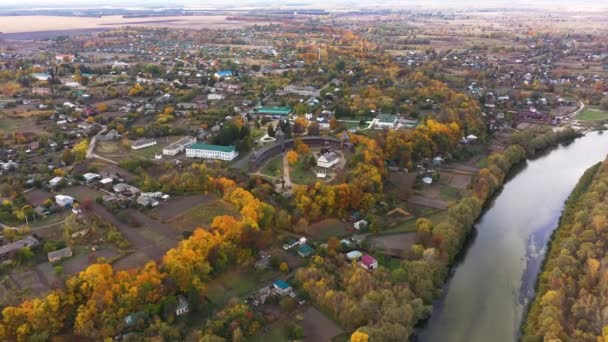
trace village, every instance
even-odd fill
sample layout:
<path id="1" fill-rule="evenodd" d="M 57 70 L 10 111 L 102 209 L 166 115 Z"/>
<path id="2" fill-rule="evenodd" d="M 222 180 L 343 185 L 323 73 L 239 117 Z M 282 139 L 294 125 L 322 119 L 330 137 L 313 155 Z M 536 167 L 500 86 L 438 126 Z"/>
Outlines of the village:
<path id="1" fill-rule="evenodd" d="M 476 35 L 458 25 L 455 44 L 439 38 L 453 24 L 442 15 L 426 17 L 405 13 L 352 15 L 362 20 L 354 26 L 348 15 L 334 17 L 329 27 L 325 16 L 287 17 L 276 23 L 221 30 L 144 27 L 112 28 L 101 32 L 25 42 L 0 39 L 0 220 L 3 230 L 0 249 L 0 306 L 6 307 L 65 288 L 70 278 L 85 274 L 91 265 L 108 264 L 116 272 L 147 268 L 150 261 L 166 265 L 203 230 L 234 245 L 227 251 L 217 246 L 206 251 L 207 266 L 198 268 L 197 291 L 180 286 L 184 275 L 176 276 L 157 308 L 122 308 L 111 329 L 87 337 L 98 340 L 110 331 L 117 342 L 161 334 L 156 318 L 170 325 L 167 340 L 195 340 L 205 334 L 241 341 L 346 341 L 365 319 L 359 310 L 348 319 L 345 307 L 356 302 L 316 292 L 315 287 L 333 286 L 362 300 L 385 278 L 387 283 L 409 282 L 414 289 L 392 301 L 407 301 L 414 321 L 428 317 L 439 283 L 413 282 L 416 274 L 431 273 L 421 262 L 436 265 L 443 256 L 444 241 L 431 232 L 473 194 L 486 191 L 477 186 L 482 171 L 495 167 L 494 153 L 506 153 L 512 143 L 520 143 L 529 155 L 591 129 L 604 129 L 608 123 L 608 54 L 602 34 L 546 32 L 530 35 L 528 28 L 499 23 Z M 227 327 L 231 318 L 240 323 L 239 330 Z M 471 25 L 462 17 L 457 24 Z"/>

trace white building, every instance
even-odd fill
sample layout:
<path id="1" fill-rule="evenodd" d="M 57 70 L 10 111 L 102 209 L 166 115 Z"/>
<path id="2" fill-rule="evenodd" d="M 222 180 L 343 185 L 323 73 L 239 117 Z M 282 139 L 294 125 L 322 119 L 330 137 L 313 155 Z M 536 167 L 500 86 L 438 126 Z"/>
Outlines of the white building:
<path id="1" fill-rule="evenodd" d="M 238 152 L 236 151 L 235 146 L 227 146 L 213 145 L 201 143 L 196 143 L 186 148 L 186 156 L 190 158 L 195 158 L 216 159 L 229 161 L 234 159 L 238 156 Z"/>
<path id="2" fill-rule="evenodd" d="M 189 312 L 189 304 L 188 302 L 183 296 L 179 295 L 178 298 L 178 304 L 175 311 L 177 317 L 178 316 L 179 316 Z"/>
<path id="3" fill-rule="evenodd" d="M 335 165 L 339 162 L 339 158 L 337 154 L 334 152 L 327 152 L 329 153 L 325 153 L 318 158 L 317 161 L 317 166 L 325 168 L 329 168 Z"/>
<path id="4" fill-rule="evenodd" d="M 179 140 L 165 147 L 162 151 L 163 155 L 167 155 L 174 156 L 182 152 L 186 149 L 186 147 L 190 146 L 196 143 L 197 141 L 195 137 L 185 136 L 187 137 L 182 138 Z"/>
<path id="5" fill-rule="evenodd" d="M 63 179 L 63 177 L 56 176 L 58 177 L 55 177 L 49 181 L 49 186 L 52 187 L 56 187 Z"/>
<path id="6" fill-rule="evenodd" d="M 286 93 L 289 93 L 296 94 L 302 96 L 311 96 L 316 92 L 316 88 L 315 88 L 311 86 L 301 86 L 289 85 L 283 88 Z"/>
<path id="7" fill-rule="evenodd" d="M 88 183 L 92 182 L 98 179 L 101 179 L 101 177 L 99 174 L 93 173 L 87 173 L 83 175 L 84 180 Z"/>
<path id="8" fill-rule="evenodd" d="M 138 139 L 132 143 L 131 147 L 133 150 L 137 150 L 145 148 L 151 146 L 156 145 L 157 143 L 155 139 Z"/>
<path id="9" fill-rule="evenodd" d="M 373 125 L 375 128 L 384 129 L 395 129 L 397 126 L 398 118 L 396 115 L 386 114 L 380 114 L 373 119 Z"/>
<path id="10" fill-rule="evenodd" d="M 64 195 L 56 195 L 55 198 L 56 203 L 59 205 L 64 207 L 72 205 L 74 202 L 74 198 L 70 196 Z"/>

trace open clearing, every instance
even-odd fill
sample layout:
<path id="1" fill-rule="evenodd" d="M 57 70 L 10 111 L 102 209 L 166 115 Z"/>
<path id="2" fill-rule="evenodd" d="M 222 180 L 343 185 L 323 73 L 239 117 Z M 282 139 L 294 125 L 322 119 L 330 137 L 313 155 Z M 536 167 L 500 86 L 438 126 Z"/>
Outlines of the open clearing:
<path id="1" fill-rule="evenodd" d="M 304 312 L 304 316 L 301 324 L 305 334 L 303 341 L 307 342 L 326 341 L 330 341 L 333 337 L 343 333 L 343 330 L 332 320 L 327 317 L 321 312 L 314 307 L 310 307 Z"/>
<path id="2" fill-rule="evenodd" d="M 233 298 L 241 298 L 250 294 L 267 283 L 270 285 L 280 274 L 274 271 L 259 271 L 233 270 L 222 274 L 208 283 L 206 287 L 206 295 L 212 304 L 216 307 L 220 308 L 224 306 Z"/>
<path id="3" fill-rule="evenodd" d="M 310 225 L 306 228 L 306 232 L 311 236 L 313 240 L 321 242 L 325 242 L 331 237 L 337 237 L 349 234 L 350 224 L 346 223 L 334 218 L 330 218 L 314 223 Z"/>
<path id="4" fill-rule="evenodd" d="M 233 20 L 227 20 L 227 16 L 169 16 L 137 18 L 126 18 L 118 15 L 117 16 L 89 17 L 61 16 L 3 16 L 0 20 L 0 32 L 5 33 L 33 32 L 48 31 L 73 30 L 100 29 L 110 29 L 115 27 L 128 26 L 164 27 L 198 29 L 209 28 L 229 29 L 250 26 L 255 24 L 264 26 L 265 22 L 252 22 Z"/>
<path id="5" fill-rule="evenodd" d="M 586 121 L 591 121 L 608 120 L 608 111 L 605 111 L 598 108 L 587 108 L 575 118 L 579 119 L 577 120 Z"/>
<path id="6" fill-rule="evenodd" d="M 239 216 L 238 211 L 230 204 L 218 198 L 214 195 L 193 195 L 171 200 L 167 203 L 161 205 L 150 212 L 150 216 L 158 219 L 170 226 L 177 231 L 191 231 L 199 227 L 208 226 L 216 216 L 227 215 Z"/>

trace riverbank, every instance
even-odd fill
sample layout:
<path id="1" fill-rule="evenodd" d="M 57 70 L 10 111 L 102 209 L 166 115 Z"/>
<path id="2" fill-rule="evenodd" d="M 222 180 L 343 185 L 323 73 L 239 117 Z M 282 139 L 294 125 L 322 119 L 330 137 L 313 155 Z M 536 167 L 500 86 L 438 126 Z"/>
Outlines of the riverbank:
<path id="1" fill-rule="evenodd" d="M 536 296 L 529 308 L 526 318 L 522 323 L 523 341 L 537 341 L 549 339 L 574 340 L 595 340 L 608 334 L 604 326 L 605 319 L 598 316 L 604 316 L 606 297 L 602 293 L 608 283 L 608 273 L 605 268 L 603 257 L 606 251 L 604 244 L 608 235 L 605 231 L 608 227 L 606 217 L 608 210 L 603 203 L 602 199 L 606 193 L 606 183 L 608 179 L 608 160 L 590 167 L 583 175 L 569 197 L 560 219 L 558 227 L 553 233 L 548 244 L 549 250 L 541 268 L 542 272 L 536 284 Z"/>
<path id="2" fill-rule="evenodd" d="M 466 265 L 471 257 L 470 245 L 479 244 L 479 240 L 486 240 L 484 233 L 479 226 L 476 234 L 471 234 L 473 226 L 481 217 L 485 218 L 487 211 L 492 211 L 491 216 L 500 216 L 505 223 L 511 220 L 518 221 L 522 218 L 512 217 L 516 212 L 504 217 L 502 213 L 495 213 L 495 198 L 505 195 L 499 191 L 511 177 L 507 177 L 513 170 L 522 171 L 529 173 L 530 164 L 539 163 L 534 157 L 540 154 L 540 160 L 551 157 L 552 153 L 540 153 L 546 152 L 548 147 L 557 146 L 564 142 L 570 141 L 578 135 L 571 132 L 563 134 L 552 132 L 547 136 L 530 138 L 520 135 L 519 140 L 525 147 L 514 144 L 502 154 L 490 157 L 488 168 L 480 171 L 480 176 L 474 187 L 474 195 L 486 210 L 478 212 L 477 216 L 475 211 L 469 211 L 470 215 L 474 217 L 470 225 L 460 229 L 455 237 L 451 236 L 447 240 L 452 241 L 453 245 L 446 256 L 451 257 L 448 261 L 448 271 L 443 274 L 452 276 L 450 283 L 443 289 L 446 293 L 440 300 L 435 302 L 433 314 L 428 322 L 424 322 L 419 328 L 418 339 L 424 341 L 433 341 L 448 338 L 452 341 L 471 341 L 482 340 L 490 336 L 483 333 L 477 333 L 473 330 L 481 330 L 476 326 L 483 318 L 484 312 L 494 300 L 490 299 L 482 300 L 496 289 L 489 288 L 485 294 L 485 284 L 472 283 L 465 278 L 479 275 L 480 279 L 498 278 L 505 284 L 505 294 L 515 299 L 507 299 L 519 308 L 507 314 L 510 318 L 504 322 L 491 321 L 487 326 L 504 324 L 509 326 L 501 327 L 504 336 L 512 336 L 515 331 L 519 331 L 520 321 L 518 312 L 523 310 L 525 303 L 521 304 L 516 300 L 522 280 L 524 259 L 518 258 L 520 266 L 512 267 L 512 272 L 505 274 L 497 274 L 497 272 L 507 272 L 510 268 L 500 271 L 487 263 L 483 256 L 474 254 L 473 258 L 483 258 L 476 262 L 484 266 L 477 265 L 470 268 Z M 461 308 L 464 301 L 458 298 L 462 296 L 462 291 L 470 292 L 473 302 L 482 306 L 477 311 L 473 310 L 463 313 Z M 486 252 L 496 252 L 492 248 L 496 249 L 510 241 L 484 241 Z M 537 258 L 543 254 L 539 241 L 531 241 L 534 252 L 530 257 L 526 253 L 518 252 L 532 258 Z M 512 195 L 510 190 L 506 197 L 528 196 L 527 192 L 533 192 L 536 184 L 532 184 L 519 193 Z M 526 252 L 528 236 L 524 236 L 526 243 L 518 242 L 518 249 Z M 513 146 L 525 149 L 527 153 L 522 155 L 514 153 Z M 556 227 L 550 221 L 544 220 L 541 228 L 550 227 Z M 545 172 L 554 172 L 546 167 L 542 170 L 535 171 L 535 177 Z M 503 229 L 512 227 L 506 227 L 492 234 L 512 234 L 514 233 Z M 558 198 L 554 206 L 561 206 L 567 196 L 564 192 L 563 200 Z M 464 318 L 462 314 L 478 318 L 478 323 L 473 322 L 470 318 Z M 433 231 L 441 231 L 445 223 L 441 222 Z M 503 253 L 513 258 L 516 253 L 511 253 L 507 248 Z M 522 208 L 523 211 L 528 210 L 532 216 L 536 213 L 528 208 Z M 532 269 L 529 275 L 535 279 L 536 272 Z M 492 226 L 499 226 L 503 222 L 493 222 Z M 467 269 L 464 274 L 461 269 L 464 263 Z M 522 164 L 525 160 L 535 160 L 530 163 Z M 523 219 L 521 225 L 531 224 Z M 541 201 L 528 205 L 542 205 Z M 459 320 L 466 323 L 461 324 L 453 323 Z M 521 240 L 521 236 L 514 236 L 510 237 Z M 570 149 L 569 145 L 559 149 Z M 447 221 L 454 220 L 448 216 Z M 473 307 L 471 303 L 463 304 Z M 515 338 L 511 338 L 504 341 L 511 341 Z M 522 198 L 521 202 L 525 202 L 526 198 Z M 507 288 L 513 289 L 507 293 Z M 571 189 L 564 189 L 569 193 Z M 593 132 L 593 137 L 598 136 Z M 498 337 L 498 341 L 504 340 Z M 455 291 L 456 295 L 450 293 Z M 519 174 L 513 177 L 518 178 Z M 453 332 L 458 329 L 458 333 Z"/>

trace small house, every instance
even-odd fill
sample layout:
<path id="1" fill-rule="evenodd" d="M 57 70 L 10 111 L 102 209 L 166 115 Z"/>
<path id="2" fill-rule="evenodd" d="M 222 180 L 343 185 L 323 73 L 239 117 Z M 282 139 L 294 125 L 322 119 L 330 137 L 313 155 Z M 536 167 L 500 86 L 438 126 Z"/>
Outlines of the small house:
<path id="1" fill-rule="evenodd" d="M 365 229 L 368 225 L 368 222 L 365 220 L 358 220 L 360 221 L 356 221 L 353 225 L 353 227 L 357 230 Z"/>
<path id="2" fill-rule="evenodd" d="M 184 297 L 181 295 L 177 296 L 178 302 L 175 312 L 176 316 L 179 316 L 185 314 L 189 312 L 189 304 L 185 297 Z"/>
<path id="3" fill-rule="evenodd" d="M 275 290 L 278 294 L 283 296 L 289 294 L 292 290 L 291 286 L 285 281 L 280 279 L 276 280 L 273 284 L 273 286 Z"/>
<path id="4" fill-rule="evenodd" d="M 56 251 L 50 252 L 47 254 L 49 262 L 53 263 L 61 260 L 65 258 L 73 256 L 72 255 L 72 251 L 70 247 L 67 247 Z"/>
<path id="5" fill-rule="evenodd" d="M 311 255 L 314 251 L 314 249 L 308 245 L 306 244 L 302 244 L 298 249 L 297 253 L 302 257 L 305 258 Z"/>
<path id="6" fill-rule="evenodd" d="M 55 197 L 55 201 L 59 206 L 66 207 L 72 206 L 74 202 L 74 198 L 70 196 L 64 195 L 56 195 Z"/>
<path id="7" fill-rule="evenodd" d="M 339 162 L 339 158 L 337 154 L 334 152 L 328 152 L 323 154 L 318 158 L 317 162 L 317 166 L 325 168 L 329 168 L 333 166 Z"/>
<path id="8" fill-rule="evenodd" d="M 95 173 L 89 173 L 91 172 L 84 174 L 83 177 L 86 183 L 91 183 L 95 181 L 96 180 L 101 179 L 101 177 L 99 174 Z"/>
<path id="9" fill-rule="evenodd" d="M 60 177 L 59 176 L 52 178 L 49 182 L 49 186 L 53 188 L 58 186 L 59 184 L 63 179 L 63 177 Z"/>
<path id="10" fill-rule="evenodd" d="M 132 143 L 131 147 L 133 150 L 137 150 L 142 149 L 147 147 L 152 146 L 157 144 L 157 141 L 154 139 L 138 139 Z"/>
<path id="11" fill-rule="evenodd" d="M 359 263 L 360 266 L 369 271 L 376 269 L 377 269 L 378 265 L 378 263 L 376 259 L 369 255 L 363 255 Z"/>
<path id="12" fill-rule="evenodd" d="M 360 251 L 354 250 L 355 251 L 348 252 L 346 255 L 346 257 L 349 261 L 358 260 L 362 257 L 362 253 Z"/>

